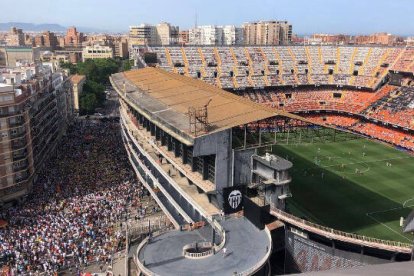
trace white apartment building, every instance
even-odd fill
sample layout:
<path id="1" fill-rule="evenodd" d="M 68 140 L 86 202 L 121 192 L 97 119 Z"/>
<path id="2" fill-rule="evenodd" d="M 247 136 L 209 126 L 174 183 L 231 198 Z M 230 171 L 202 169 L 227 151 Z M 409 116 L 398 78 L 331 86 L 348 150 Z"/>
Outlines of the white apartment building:
<path id="1" fill-rule="evenodd" d="M 223 26 L 223 44 L 226 45 L 242 45 L 243 43 L 243 29 L 235 26 L 233 25 L 225 25 L 227 26 Z"/>
<path id="2" fill-rule="evenodd" d="M 238 28 L 233 25 L 220 26 L 210 25 L 200 26 L 193 28 L 189 30 L 189 44 L 192 45 L 237 45 L 242 44 L 243 40 L 243 32 L 241 28 Z"/>

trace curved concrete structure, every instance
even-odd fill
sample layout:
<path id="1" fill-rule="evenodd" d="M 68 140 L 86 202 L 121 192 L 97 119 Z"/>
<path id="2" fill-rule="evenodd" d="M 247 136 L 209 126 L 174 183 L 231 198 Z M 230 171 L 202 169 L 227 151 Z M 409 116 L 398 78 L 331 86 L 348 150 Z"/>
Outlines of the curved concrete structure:
<path id="1" fill-rule="evenodd" d="M 151 241 L 145 240 L 139 247 L 137 251 L 137 261 L 143 273 L 147 275 L 252 275 L 265 265 L 271 252 L 272 244 L 270 233 L 268 229 L 260 230 L 253 225 L 250 221 L 244 218 L 231 218 L 221 223 L 226 232 L 226 240 L 225 247 L 227 251 L 225 256 L 222 249 L 214 255 L 198 259 L 190 259 L 183 256 L 182 248 L 188 244 L 197 241 L 202 241 L 204 238 L 198 230 L 192 231 L 173 231 L 161 234 L 151 239 Z"/>

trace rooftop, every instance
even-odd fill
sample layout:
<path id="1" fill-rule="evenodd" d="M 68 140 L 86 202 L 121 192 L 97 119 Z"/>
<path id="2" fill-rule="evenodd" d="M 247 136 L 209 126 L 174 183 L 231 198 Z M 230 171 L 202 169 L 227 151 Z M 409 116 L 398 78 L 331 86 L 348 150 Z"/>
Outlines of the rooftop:
<path id="1" fill-rule="evenodd" d="M 169 128 L 174 132 L 189 140 L 193 140 L 197 137 L 225 130 L 234 127 L 269 118 L 279 115 L 303 120 L 304 119 L 286 112 L 270 108 L 257 104 L 199 80 L 194 79 L 165 71 L 160 68 L 145 68 L 112 75 L 112 83 L 121 96 L 143 115 L 151 119 L 151 121 L 160 123 Z M 189 108 L 201 108 L 208 103 L 208 130 L 195 135 L 190 128 L 189 119 Z"/>
<path id="2" fill-rule="evenodd" d="M 87 78 L 83 75 L 79 75 L 78 74 L 71 76 L 70 81 L 71 79 L 71 82 L 75 84 L 79 84 L 82 81 L 86 79 Z"/>
<path id="3" fill-rule="evenodd" d="M 267 260 L 266 256 L 271 246 L 271 240 L 269 230 L 260 230 L 245 218 L 239 218 L 237 219 L 230 219 L 223 222 L 223 226 L 226 232 L 226 242 L 225 246 L 227 250 L 226 256 L 219 252 L 211 256 L 199 259 L 190 259 L 183 256 L 182 248 L 186 245 L 194 242 L 205 241 L 211 241 L 211 230 L 207 227 L 193 231 L 171 231 L 156 237 L 149 243 L 146 244 L 138 253 L 138 257 L 141 262 L 145 262 L 145 267 L 157 275 L 234 275 L 235 272 L 240 273 L 251 269 Z"/>
<path id="4" fill-rule="evenodd" d="M 291 162 L 285 159 L 278 156 L 271 155 L 267 160 L 267 156 L 261 156 L 255 155 L 252 157 L 256 160 L 257 160 L 263 164 L 265 164 L 270 167 L 278 171 L 281 171 L 290 169 L 293 165 Z"/>

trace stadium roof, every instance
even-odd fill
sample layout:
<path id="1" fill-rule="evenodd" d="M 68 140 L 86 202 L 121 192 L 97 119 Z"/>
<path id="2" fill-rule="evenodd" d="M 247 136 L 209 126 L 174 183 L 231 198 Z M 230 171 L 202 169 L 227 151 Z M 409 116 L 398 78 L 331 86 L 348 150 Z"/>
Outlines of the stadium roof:
<path id="1" fill-rule="evenodd" d="M 303 118 L 292 114 L 263 106 L 206 83 L 202 81 L 183 76 L 157 68 L 150 67 L 112 75 L 111 80 L 115 85 L 123 98 L 130 102 L 145 116 L 155 123 L 159 122 L 166 126 L 174 128 L 174 132 L 192 140 L 197 137 L 217 132 L 237 126 L 242 125 L 272 117 L 279 115 L 297 119 L 304 120 Z M 196 136 L 191 132 L 190 128 L 188 111 L 190 107 L 200 108 L 207 104 L 208 102 L 208 119 L 209 127 L 208 131 Z"/>

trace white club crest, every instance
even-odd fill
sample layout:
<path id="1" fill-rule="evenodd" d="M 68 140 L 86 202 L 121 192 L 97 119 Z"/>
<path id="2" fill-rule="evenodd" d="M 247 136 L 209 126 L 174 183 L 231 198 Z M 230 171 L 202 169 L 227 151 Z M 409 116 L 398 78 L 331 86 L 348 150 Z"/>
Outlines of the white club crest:
<path id="1" fill-rule="evenodd" d="M 237 209 L 237 208 L 240 204 L 242 199 L 242 195 L 240 191 L 238 190 L 233 190 L 229 195 L 228 200 L 229 204 L 233 209 Z"/>

